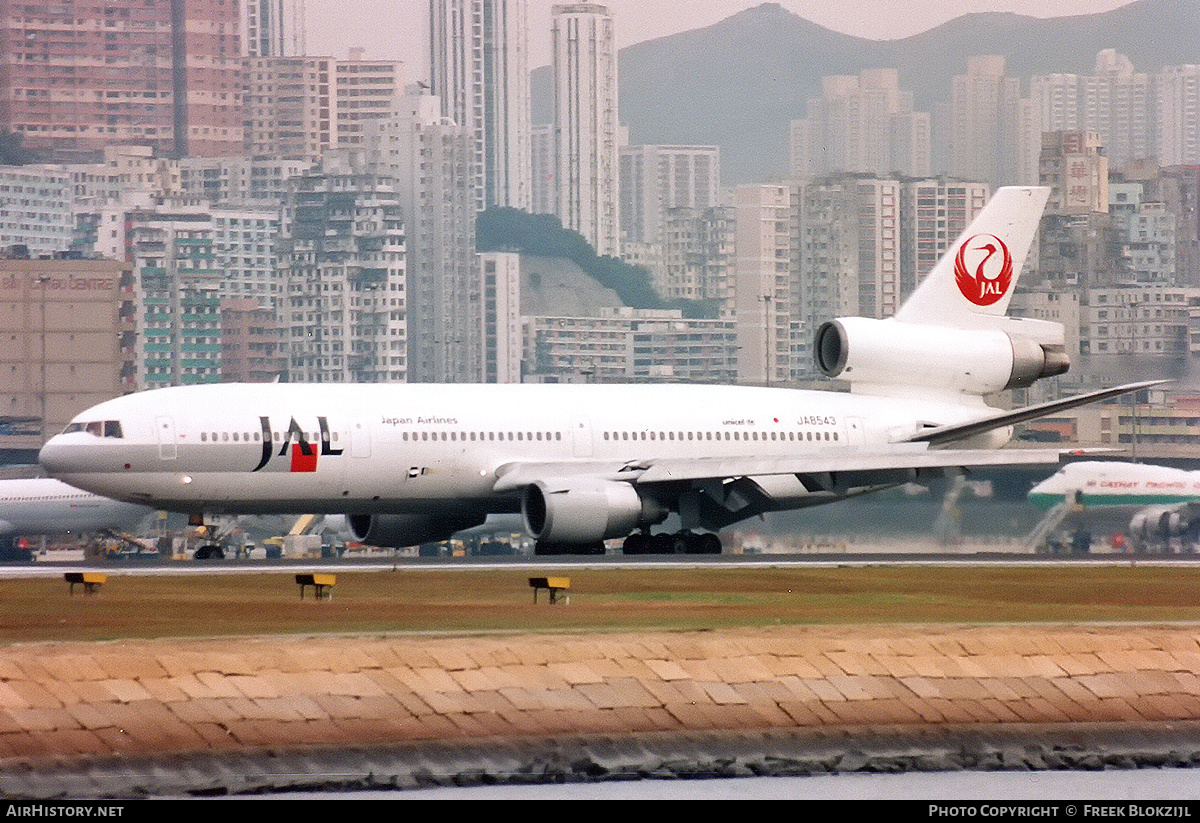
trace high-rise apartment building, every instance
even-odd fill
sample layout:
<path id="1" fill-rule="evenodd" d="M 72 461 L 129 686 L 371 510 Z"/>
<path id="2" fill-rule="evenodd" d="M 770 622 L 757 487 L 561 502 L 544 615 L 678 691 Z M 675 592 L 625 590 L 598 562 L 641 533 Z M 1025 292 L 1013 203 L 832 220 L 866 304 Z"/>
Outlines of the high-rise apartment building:
<path id="1" fill-rule="evenodd" d="M 1040 165 L 1040 184 L 1052 187 L 1046 210 L 1053 214 L 1074 214 L 1103 213 L 1109 211 L 1108 176 L 1109 166 L 1099 135 L 1094 132 L 1043 132 Z"/>
<path id="2" fill-rule="evenodd" d="M 404 220 L 407 240 L 407 310 L 409 334 L 408 378 L 410 382 L 478 382 L 481 378 L 481 330 L 478 271 L 475 256 L 476 199 L 471 176 L 473 141 L 471 133 L 441 115 L 439 101 L 430 95 L 411 95 L 390 118 L 372 120 L 368 128 L 366 161 L 369 172 L 393 180 Z"/>
<path id="3" fill-rule="evenodd" d="M 304 0 L 243 0 L 241 17 L 244 49 L 244 57 L 271 57 L 305 55 L 305 11 Z"/>
<path id="4" fill-rule="evenodd" d="M 678 298 L 710 302 L 722 317 L 732 317 L 733 309 L 728 290 L 735 252 L 734 229 L 735 225 L 734 208 L 727 206 L 715 206 L 707 209 L 679 208 L 665 210 L 662 228 L 661 261 L 654 283 L 656 290 L 664 299 L 671 300 Z"/>
<path id="5" fill-rule="evenodd" d="M 334 60 L 334 98 L 336 110 L 334 145 L 339 148 L 362 146 L 364 130 L 368 121 L 389 116 L 404 94 L 403 65 L 395 61 L 365 59 L 361 49 L 351 49 L 349 60 Z"/>
<path id="6" fill-rule="evenodd" d="M 616 54 L 613 19 L 607 7 L 597 4 L 554 5 L 552 9 L 552 48 L 553 56 L 556 213 L 565 227 L 583 235 L 600 255 L 618 256 L 620 235 L 618 207 L 618 106 Z"/>
<path id="7" fill-rule="evenodd" d="M 0 4 L 0 128 L 22 134 L 26 148 L 50 153 L 59 160 L 96 154 L 109 144 L 135 142 L 153 146 L 161 154 L 175 156 L 222 156 L 242 152 L 241 93 L 241 47 L 237 4 L 223 0 L 180 0 L 134 3 L 129 0 L 89 6 L 69 4 L 29 6 L 3 0 Z"/>
<path id="8" fill-rule="evenodd" d="M 0 432 L 0 449 L 24 451 L 32 457 L 46 437 L 60 431 L 73 416 L 95 404 L 132 389 L 133 316 L 132 283 L 128 264 L 111 260 L 21 260 L 0 258 L 0 321 L 5 331 L 5 345 L 0 348 L 0 400 L 6 424 Z"/>
<path id="9" fill-rule="evenodd" d="M 399 200 L 391 180 L 358 173 L 342 158 L 331 154 L 322 167 L 296 180 L 284 209 L 279 244 L 279 259 L 286 297 L 284 319 L 290 380 L 297 382 L 405 382 L 407 375 L 407 344 L 405 256 L 405 232 Z"/>
<path id="10" fill-rule="evenodd" d="M 23 247 L 24 254 L 34 257 L 65 251 L 71 246 L 74 224 L 72 213 L 73 186 L 70 172 L 60 167 L 50 166 L 0 166 L 0 251 L 15 246 Z"/>
<path id="11" fill-rule="evenodd" d="M 547 124 L 533 127 L 531 131 L 531 202 L 530 211 L 534 214 L 557 214 L 557 192 L 555 176 L 555 167 L 556 163 L 554 129 L 552 125 Z"/>
<path id="12" fill-rule="evenodd" d="M 791 339 L 794 308 L 794 258 L 797 252 L 799 224 L 792 188 L 785 185 L 744 185 L 736 188 L 735 216 L 736 260 L 732 277 L 738 347 L 738 380 L 747 384 L 781 385 L 791 380 Z"/>
<path id="13" fill-rule="evenodd" d="M 953 77 L 952 97 L 949 109 L 950 122 L 948 132 L 950 139 L 948 173 L 955 177 L 1001 185 L 1017 182 L 1019 174 L 1018 138 L 1020 133 L 1020 79 L 1005 75 L 1005 58 L 998 56 L 977 56 L 969 58 L 967 74 Z"/>
<path id="14" fill-rule="evenodd" d="M 808 344 L 808 337 L 822 321 L 841 316 L 887 317 L 894 314 L 902 298 L 901 276 L 902 244 L 901 220 L 902 183 L 895 179 L 845 175 L 817 179 L 803 186 L 800 227 L 799 272 L 795 281 L 794 314 L 806 338 L 796 344 L 797 351 L 803 351 Z M 808 357 L 800 365 L 808 368 Z"/>
<path id="15" fill-rule="evenodd" d="M 900 304 L 910 295 L 991 198 L 991 187 L 985 183 L 956 180 L 948 177 L 903 181 L 900 194 L 901 255 L 899 299 Z M 891 316 L 889 311 L 879 316 Z"/>
<path id="16" fill-rule="evenodd" d="M 363 60 L 357 50 L 349 60 L 342 61 L 327 57 L 279 57 L 247 58 L 246 63 L 245 153 L 253 157 L 281 157 L 318 162 L 327 150 L 361 145 L 364 125 L 368 120 L 387 116 L 403 93 L 403 69 L 399 62 Z"/>
<path id="17" fill-rule="evenodd" d="M 192 204 L 181 207 L 129 212 L 126 216 L 127 257 L 134 270 L 137 344 L 136 382 L 139 389 L 221 382 L 221 322 L 219 305 L 222 273 L 217 267 L 211 218 L 202 205 Z"/>
<path id="18" fill-rule="evenodd" d="M 928 113 L 914 111 L 912 91 L 899 89 L 898 73 L 894 68 L 862 71 L 859 76 L 829 76 L 822 79 L 822 95 L 808 100 L 807 118 L 792 122 L 792 175 L 801 179 L 841 172 L 900 173 L 922 176 L 930 174 L 931 152 L 931 119 Z"/>
<path id="19" fill-rule="evenodd" d="M 1035 136 L 1052 131 L 1090 131 L 1098 134 L 1111 163 L 1121 166 L 1132 160 L 1150 157 L 1155 154 L 1155 76 L 1136 72 L 1127 57 L 1109 49 L 1097 54 L 1095 75 L 1057 74 L 1031 77 L 1030 97 Z"/>
<path id="20" fill-rule="evenodd" d="M 278 311 L 262 306 L 258 300 L 242 298 L 221 300 L 222 382 L 274 382 L 287 374 L 287 358 L 285 353 L 284 328 Z"/>
<path id="21" fill-rule="evenodd" d="M 1162 165 L 1200 165 L 1200 65 L 1190 64 L 1168 67 L 1158 75 L 1157 102 L 1157 160 Z"/>
<path id="22" fill-rule="evenodd" d="M 522 328 L 520 296 L 521 263 L 519 254 L 512 252 L 488 252 L 477 255 L 480 279 L 482 338 L 482 381 L 489 383 L 521 383 Z"/>
<path id="23" fill-rule="evenodd" d="M 676 208 L 706 209 L 718 205 L 720 185 L 719 148 L 715 146 L 642 145 L 621 147 L 619 154 L 619 181 L 620 209 L 619 213 L 623 244 L 661 244 L 665 211 Z"/>
<path id="24" fill-rule="evenodd" d="M 430 0 L 431 34 L 431 92 L 441 100 L 441 113 L 472 134 L 474 186 L 479 210 L 495 205 L 528 211 L 531 207 L 530 99 L 526 0 Z"/>

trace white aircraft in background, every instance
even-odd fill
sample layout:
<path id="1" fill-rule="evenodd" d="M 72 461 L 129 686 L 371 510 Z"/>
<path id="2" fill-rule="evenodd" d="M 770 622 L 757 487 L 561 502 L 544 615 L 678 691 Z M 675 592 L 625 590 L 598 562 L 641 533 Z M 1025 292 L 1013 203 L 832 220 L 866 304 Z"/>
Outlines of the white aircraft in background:
<path id="1" fill-rule="evenodd" d="M 1034 486 L 1028 494 L 1028 499 L 1048 512 L 1063 503 L 1070 507 L 1062 523 L 1064 530 L 1080 529 L 1111 534 L 1128 534 L 1134 551 L 1171 550 L 1177 546 L 1182 550 L 1191 552 L 1200 538 L 1200 472 L 1147 464 L 1118 461 L 1078 461 L 1067 464 L 1049 478 Z"/>
<path id="2" fill-rule="evenodd" d="M 13 559 L 13 537 L 75 533 L 89 533 L 127 530 L 135 526 L 155 510 L 146 506 L 112 499 L 78 489 L 52 478 L 0 479 L 0 558 Z"/>
<path id="3" fill-rule="evenodd" d="M 1067 371 L 1060 323 L 1006 317 L 1007 306 L 1049 193 L 1046 188 L 1002 188 L 892 319 L 843 318 L 827 322 L 816 332 L 815 361 L 825 375 L 850 382 L 850 392 L 711 385 L 429 385 L 231 384 L 168 388 L 124 396 L 87 409 L 41 450 L 41 463 L 50 474 L 97 493 L 199 517 L 216 513 L 344 513 L 361 543 L 397 547 L 441 540 L 483 522 L 489 513 L 521 512 L 539 553 L 599 553 L 607 539 L 624 538 L 624 552 L 720 552 L 720 541 L 712 531 L 765 512 L 817 505 L 911 481 L 949 468 L 1058 463 L 1057 451 L 1000 450 L 1016 423 L 1149 385 L 1145 382 L 1008 412 L 988 407 L 983 396 Z M 676 534 L 650 535 L 672 513 L 682 527 Z"/>

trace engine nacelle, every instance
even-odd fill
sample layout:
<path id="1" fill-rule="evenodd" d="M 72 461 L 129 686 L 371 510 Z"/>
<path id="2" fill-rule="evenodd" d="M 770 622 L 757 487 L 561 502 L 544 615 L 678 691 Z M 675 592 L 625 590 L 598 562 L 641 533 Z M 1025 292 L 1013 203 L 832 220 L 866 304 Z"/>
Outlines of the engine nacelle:
<path id="1" fill-rule="evenodd" d="M 668 513 L 652 499 L 642 497 L 630 483 L 600 480 L 570 478 L 562 480 L 539 481 L 525 488 L 522 497 L 522 509 L 526 530 L 537 540 L 552 543 L 585 544 L 627 535 L 638 528 L 661 522 Z"/>
<path id="2" fill-rule="evenodd" d="M 481 525 L 486 519 L 486 515 L 460 515 L 451 517 L 419 514 L 351 514 L 346 517 L 350 531 L 357 541 L 373 546 L 388 548 L 400 548 L 449 539 L 455 532 Z"/>
<path id="3" fill-rule="evenodd" d="M 1006 389 L 1028 386 L 1038 379 L 1065 373 L 1069 368 L 1069 359 L 1060 344 L 1040 342 L 1032 338 L 995 329 L 967 330 L 857 317 L 828 320 L 818 329 L 814 344 L 815 365 L 828 377 L 840 377 L 855 383 L 888 385 L 925 386 L 982 395 Z"/>
<path id="4" fill-rule="evenodd" d="M 1152 506 L 1141 510 L 1134 515 L 1130 524 L 1130 532 L 1135 538 L 1168 540 L 1172 538 L 1184 536 L 1190 525 L 1184 510 L 1177 506 Z"/>

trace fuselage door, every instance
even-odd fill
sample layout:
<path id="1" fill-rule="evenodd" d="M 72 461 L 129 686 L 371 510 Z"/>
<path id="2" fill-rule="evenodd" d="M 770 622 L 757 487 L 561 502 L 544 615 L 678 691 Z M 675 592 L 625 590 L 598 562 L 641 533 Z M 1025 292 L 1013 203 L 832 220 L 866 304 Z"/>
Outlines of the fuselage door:
<path id="1" fill-rule="evenodd" d="M 859 417 L 846 417 L 846 428 L 847 440 L 849 444 L 855 446 L 861 445 L 865 442 L 864 426 L 863 419 Z"/>
<path id="2" fill-rule="evenodd" d="M 590 457 L 593 453 L 592 431 L 590 421 L 585 418 L 577 418 L 572 421 L 573 451 L 575 457 Z"/>
<path id="3" fill-rule="evenodd" d="M 155 419 L 157 434 L 160 460 L 173 460 L 177 458 L 176 433 L 173 418 L 166 416 L 159 416 Z"/>
<path id="4" fill-rule="evenodd" d="M 371 440 L 369 426 L 362 419 L 354 419 L 350 424 L 350 456 L 356 458 L 369 458 L 371 454 Z"/>

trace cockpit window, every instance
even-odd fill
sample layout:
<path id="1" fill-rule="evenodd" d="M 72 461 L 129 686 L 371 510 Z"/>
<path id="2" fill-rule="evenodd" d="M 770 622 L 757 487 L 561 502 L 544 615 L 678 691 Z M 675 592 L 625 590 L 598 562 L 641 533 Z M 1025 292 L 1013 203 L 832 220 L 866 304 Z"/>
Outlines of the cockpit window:
<path id="1" fill-rule="evenodd" d="M 67 434 L 84 431 L 98 437 L 113 438 L 118 439 L 123 438 L 123 432 L 120 422 L 115 420 L 102 421 L 73 422 L 67 425 L 62 433 Z"/>

